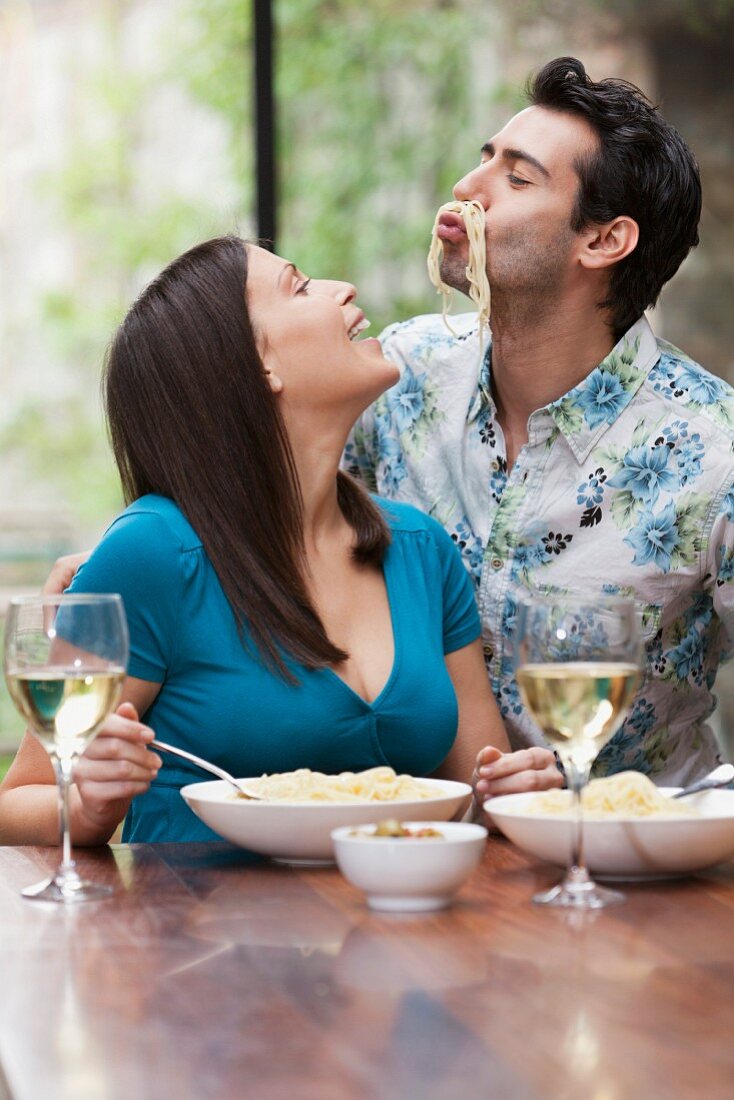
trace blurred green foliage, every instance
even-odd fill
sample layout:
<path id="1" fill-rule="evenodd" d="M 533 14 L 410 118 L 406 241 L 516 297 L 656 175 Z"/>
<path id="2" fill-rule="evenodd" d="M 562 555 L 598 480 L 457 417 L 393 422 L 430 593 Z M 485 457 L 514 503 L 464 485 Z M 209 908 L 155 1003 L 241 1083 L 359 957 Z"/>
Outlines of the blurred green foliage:
<path id="1" fill-rule="evenodd" d="M 104 34 L 95 69 L 77 73 L 75 99 L 83 108 L 65 152 L 65 165 L 42 182 L 43 200 L 51 204 L 61 229 L 73 241 L 75 281 L 49 290 L 36 307 L 48 359 L 71 379 L 67 398 L 52 400 L 42 393 L 29 398 L 0 437 L 0 453 L 24 463 L 30 475 L 51 484 L 84 529 L 98 530 L 121 503 L 117 480 L 108 452 L 98 396 L 99 370 L 110 334 L 140 287 L 171 259 L 200 238 L 234 230 L 251 236 L 253 199 L 251 13 L 250 0 L 183 0 L 171 6 L 160 44 L 147 58 L 132 61 L 125 43 L 126 6 L 106 0 L 95 10 Z M 435 208 L 450 197 L 452 184 L 475 159 L 487 134 L 456 122 L 472 118 L 471 68 L 478 63 L 471 51 L 484 32 L 491 33 L 491 18 L 481 0 L 371 0 L 279 0 L 276 4 L 278 151 L 281 185 L 279 250 L 312 274 L 353 280 L 376 331 L 389 321 L 436 307 L 435 295 L 426 278 L 424 260 Z M 228 136 L 228 164 L 240 200 L 227 213 L 177 192 L 174 185 L 145 186 L 138 173 L 150 103 L 161 89 L 175 89 L 209 111 Z"/>
<path id="2" fill-rule="evenodd" d="M 149 59 L 132 61 L 125 45 L 125 4 L 102 0 L 95 12 L 103 34 L 94 69 L 75 72 L 75 102 L 82 105 L 65 150 L 65 164 L 41 181 L 41 195 L 74 248 L 74 280 L 45 291 L 35 310 L 48 360 L 71 381 L 65 399 L 39 393 L 27 398 L 0 435 L 0 454 L 23 463 L 30 477 L 50 483 L 83 528 L 97 530 L 121 503 L 104 433 L 98 393 L 100 367 L 111 333 L 140 287 L 178 253 L 206 236 L 234 230 L 252 236 L 253 182 L 251 0 L 181 0 L 170 8 L 169 23 Z M 451 184 L 475 159 L 484 134 L 455 123 L 471 117 L 472 46 L 490 24 L 481 0 L 371 0 L 278 0 L 276 8 L 278 151 L 281 184 L 279 249 L 314 275 L 346 277 L 357 284 L 376 331 L 392 319 L 435 308 L 435 296 L 425 277 L 424 259 L 435 207 L 450 197 Z M 174 88 L 208 110 L 228 136 L 228 164 L 240 200 L 226 215 L 167 186 L 148 188 L 138 174 L 148 111 L 158 91 Z"/>
<path id="3" fill-rule="evenodd" d="M 41 196 L 73 247 L 74 280 L 45 291 L 35 310 L 49 362 L 69 379 L 68 396 L 53 399 L 41 392 L 27 398 L 0 435 L 0 454 L 53 488 L 54 499 L 78 520 L 80 549 L 86 541 L 85 531 L 98 532 L 121 504 L 117 477 L 109 454 L 99 399 L 99 373 L 108 339 L 138 290 L 175 256 L 201 238 L 233 231 L 253 236 L 252 6 L 249 0 L 181 0 L 160 10 L 169 21 L 159 29 L 155 50 L 133 58 L 126 35 L 127 5 L 101 0 L 93 11 L 102 33 L 94 68 L 74 70 L 76 116 L 61 168 L 41 181 Z M 346 278 L 356 284 L 375 333 L 390 321 L 437 308 L 425 271 L 425 257 L 436 207 L 451 197 L 451 185 L 474 162 L 490 131 L 467 76 L 483 65 L 477 43 L 494 33 L 490 6 L 478 0 L 276 0 L 276 38 L 280 233 L 277 248 L 313 276 Z M 226 134 L 225 167 L 238 197 L 226 211 L 182 193 L 164 176 L 153 188 L 141 167 L 151 106 L 161 93 L 178 94 L 179 111 L 188 103 L 211 114 L 213 124 Z M 489 106 L 502 115 L 516 106 L 515 90 L 494 88 Z M 0 700 L 0 736 L 18 724 L 6 697 Z"/>
<path id="4" fill-rule="evenodd" d="M 313 275 L 348 278 L 359 286 L 376 330 L 395 318 L 435 308 L 435 297 L 425 278 L 424 258 L 435 208 L 450 197 L 452 184 L 478 153 L 477 137 L 455 123 L 470 116 L 472 46 L 491 21 L 482 2 L 442 0 L 371 0 L 280 0 L 275 4 L 280 218 L 278 250 Z M 252 82 L 250 4 L 247 0 L 195 0 L 188 9 L 187 40 L 193 44 L 188 80 L 189 91 L 227 119 L 232 137 L 231 161 L 251 206 L 251 120 L 245 109 Z"/>

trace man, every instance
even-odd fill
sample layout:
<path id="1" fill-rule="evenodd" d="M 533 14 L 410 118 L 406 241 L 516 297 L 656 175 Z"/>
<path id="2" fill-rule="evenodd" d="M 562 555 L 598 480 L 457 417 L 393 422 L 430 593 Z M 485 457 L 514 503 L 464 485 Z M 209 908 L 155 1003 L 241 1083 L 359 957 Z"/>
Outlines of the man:
<path id="1" fill-rule="evenodd" d="M 698 239 L 701 193 L 696 162 L 684 142 L 634 86 L 614 79 L 593 83 L 578 60 L 563 57 L 544 66 L 529 89 L 530 104 L 482 148 L 480 164 L 455 185 L 455 198 L 480 202 L 485 211 L 488 277 L 492 293 L 491 345 L 480 362 L 476 317 L 454 318 L 455 339 L 437 316 L 421 316 L 387 329 L 383 337 L 385 353 L 402 366 L 402 379 L 363 416 L 346 447 L 345 464 L 382 495 L 416 504 L 440 520 L 455 539 L 477 584 L 487 666 L 514 749 L 542 742 L 515 688 L 512 647 L 517 601 L 526 594 L 571 591 L 591 598 L 605 591 L 635 595 L 646 645 L 645 673 L 627 720 L 598 758 L 595 775 L 635 768 L 666 784 L 687 783 L 715 766 L 718 748 L 706 721 L 715 703 L 710 689 L 734 633 L 734 391 L 672 346 L 656 339 L 644 315 Z M 456 216 L 442 217 L 442 281 L 466 293 L 467 237 Z"/>

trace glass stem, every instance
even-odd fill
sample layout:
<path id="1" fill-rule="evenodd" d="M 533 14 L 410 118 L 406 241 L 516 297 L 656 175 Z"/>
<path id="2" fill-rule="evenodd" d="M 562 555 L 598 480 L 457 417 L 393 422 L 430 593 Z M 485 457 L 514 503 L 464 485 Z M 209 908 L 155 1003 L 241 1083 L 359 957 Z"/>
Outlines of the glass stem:
<path id="1" fill-rule="evenodd" d="M 73 761 L 56 758 L 54 762 L 57 784 L 59 812 L 59 834 L 62 856 L 56 877 L 62 879 L 75 874 L 75 866 L 71 853 L 71 841 L 69 823 L 69 795 L 72 779 Z"/>
<path id="2" fill-rule="evenodd" d="M 572 848 L 569 875 L 575 879 L 585 879 L 587 875 L 584 857 L 583 814 L 582 791 L 588 781 L 589 769 L 580 769 L 571 762 L 567 760 L 564 765 L 569 785 L 573 791 L 574 825 L 572 836 Z"/>

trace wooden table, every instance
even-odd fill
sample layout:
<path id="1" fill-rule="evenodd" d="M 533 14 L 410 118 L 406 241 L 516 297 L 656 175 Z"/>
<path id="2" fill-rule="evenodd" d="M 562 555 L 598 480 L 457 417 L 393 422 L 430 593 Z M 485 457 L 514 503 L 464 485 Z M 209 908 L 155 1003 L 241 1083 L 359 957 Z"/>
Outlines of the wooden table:
<path id="1" fill-rule="evenodd" d="M 507 1098 L 511 1100 L 716 1100 L 734 1096 L 734 864 L 690 880 L 630 886 L 626 905 L 586 917 L 531 906 L 531 892 L 557 879 L 556 870 L 527 859 L 501 839 L 490 840 L 484 863 L 447 912 L 417 916 L 373 914 L 334 869 L 297 870 L 253 861 L 228 845 L 141 845 L 79 853 L 82 872 L 116 886 L 113 900 L 65 908 L 22 900 L 17 892 L 53 867 L 58 853 L 48 849 L 0 848 L 0 931 L 3 953 L 0 1005 L 0 1057 L 6 1094 L 17 1100 L 226 1100 L 231 1097 L 299 1100 Z"/>

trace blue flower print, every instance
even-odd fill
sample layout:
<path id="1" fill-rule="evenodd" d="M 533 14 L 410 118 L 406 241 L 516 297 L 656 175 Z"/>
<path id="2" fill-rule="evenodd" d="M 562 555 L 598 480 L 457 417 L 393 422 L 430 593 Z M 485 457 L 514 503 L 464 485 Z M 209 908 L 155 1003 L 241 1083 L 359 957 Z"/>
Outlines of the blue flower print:
<path id="1" fill-rule="evenodd" d="M 521 575 L 527 576 L 530 571 L 547 563 L 551 558 L 551 554 L 543 541 L 539 539 L 536 543 L 522 543 L 515 548 L 512 561 L 511 574 L 513 581 L 517 581 Z"/>
<path id="2" fill-rule="evenodd" d="M 393 415 L 399 433 L 405 432 L 420 416 L 424 407 L 424 390 L 425 372 L 416 378 L 410 368 L 406 366 L 398 383 L 387 391 L 386 398 L 388 408 Z"/>
<path id="3" fill-rule="evenodd" d="M 602 423 L 612 423 L 619 415 L 629 400 L 629 395 L 616 375 L 597 367 L 589 376 L 579 395 L 578 401 L 583 411 L 585 420 L 591 429 Z"/>
<path id="4" fill-rule="evenodd" d="M 636 701 L 633 710 L 626 720 L 626 725 L 632 729 L 639 735 L 643 736 L 653 728 L 655 723 L 655 706 L 643 697 Z"/>
<path id="5" fill-rule="evenodd" d="M 650 505 L 654 505 L 661 491 L 674 491 L 680 487 L 680 480 L 676 471 L 668 468 L 670 452 L 667 446 L 659 446 L 649 447 L 643 445 L 632 448 L 624 457 L 622 469 L 608 481 L 608 485 L 630 491 L 633 497 Z"/>
<path id="6" fill-rule="evenodd" d="M 630 724 L 628 719 L 602 750 L 592 766 L 591 777 L 596 778 L 617 773 L 626 770 L 632 770 L 649 774 L 650 768 L 642 748 L 643 743 L 639 734 Z"/>
<path id="7" fill-rule="evenodd" d="M 389 414 L 383 409 L 375 412 L 375 435 L 378 454 L 380 458 L 385 457 L 397 447 L 397 441 Z"/>
<path id="8" fill-rule="evenodd" d="M 389 419 L 379 415 L 376 419 L 377 436 L 379 441 L 380 463 L 379 469 L 381 482 L 386 486 L 388 494 L 395 494 L 407 475 L 403 451 L 398 440 L 389 433 Z"/>
<path id="9" fill-rule="evenodd" d="M 514 666 L 511 658 L 503 657 L 501 664 L 501 672 L 502 684 L 499 695 L 498 704 L 501 715 L 505 718 L 511 714 L 517 716 L 523 712 L 523 705 L 514 674 Z"/>
<path id="10" fill-rule="evenodd" d="M 517 623 L 518 603 L 517 599 L 513 595 L 508 594 L 503 608 L 502 623 L 502 636 L 506 639 L 513 639 L 515 632 Z"/>
<path id="11" fill-rule="evenodd" d="M 686 391 L 690 399 L 701 405 L 708 405 L 723 399 L 723 390 L 719 380 L 693 364 L 684 363 L 675 380 L 677 388 Z"/>
<path id="12" fill-rule="evenodd" d="M 673 447 L 677 445 L 679 441 L 688 437 L 688 421 L 675 419 L 672 424 L 663 428 L 661 438 L 655 442 L 664 442 Z"/>
<path id="13" fill-rule="evenodd" d="M 730 581 L 734 580 L 734 549 L 730 549 L 722 545 L 719 552 L 720 562 L 716 584 L 720 586 Z"/>
<path id="14" fill-rule="evenodd" d="M 704 652 L 704 646 L 702 636 L 694 627 L 684 637 L 679 644 L 668 652 L 668 658 L 673 667 L 676 676 L 679 681 L 685 680 L 692 675 L 696 683 L 701 683 Z"/>
<path id="15" fill-rule="evenodd" d="M 701 463 L 705 449 L 698 433 L 694 433 L 691 438 L 685 441 L 673 451 L 676 461 L 680 477 L 680 483 L 683 487 L 701 474 Z"/>
<path id="16" fill-rule="evenodd" d="M 723 513 L 730 521 L 734 521 L 734 489 L 729 491 L 722 504 L 722 509 Z"/>
<path id="17" fill-rule="evenodd" d="M 344 456 L 344 464 L 347 471 L 351 476 L 368 483 L 371 490 L 376 492 L 376 485 L 370 459 L 366 453 L 361 448 L 357 449 L 353 442 L 349 441 L 345 447 Z"/>
<path id="18" fill-rule="evenodd" d="M 700 628 L 705 627 L 711 622 L 713 615 L 713 599 L 710 592 L 706 591 L 697 593 L 694 597 L 690 607 L 686 611 L 683 617 L 686 624 L 690 626 L 697 623 Z"/>
<path id="19" fill-rule="evenodd" d="M 604 496 L 604 486 L 607 479 L 607 475 L 601 466 L 588 475 L 587 482 L 577 486 L 577 504 L 585 506 L 580 521 L 580 527 L 592 527 L 601 522 L 602 516 L 601 504 Z"/>
<path id="20" fill-rule="evenodd" d="M 498 464 L 498 468 L 493 471 L 490 478 L 490 491 L 493 500 L 498 503 L 504 491 L 507 481 L 506 463 L 501 459 Z"/>
<path id="21" fill-rule="evenodd" d="M 656 516 L 650 509 L 644 512 L 636 525 L 624 540 L 634 551 L 633 564 L 640 566 L 651 563 L 666 573 L 671 569 L 671 555 L 680 542 L 676 521 L 675 505 L 671 502 Z"/>
<path id="22" fill-rule="evenodd" d="M 480 584 L 484 552 L 483 544 L 473 531 L 466 516 L 463 516 L 451 534 L 451 538 L 457 545 L 462 555 L 464 562 L 476 585 Z"/>
<path id="23" fill-rule="evenodd" d="M 389 495 L 397 495 L 400 486 L 407 476 L 407 471 L 401 456 L 400 459 L 391 464 L 386 465 L 381 471 L 381 477 L 384 484 Z"/>
<path id="24" fill-rule="evenodd" d="M 484 405 L 480 410 L 477 416 L 477 430 L 481 443 L 486 445 L 493 449 L 496 447 L 497 440 L 495 427 L 492 418 L 492 413 L 488 405 Z"/>
<path id="25" fill-rule="evenodd" d="M 587 481 L 578 486 L 577 493 L 577 504 L 584 504 L 587 508 L 591 508 L 601 503 L 604 493 L 604 483 L 606 480 L 606 475 L 603 468 L 597 468 L 594 472 L 588 475 Z"/>

